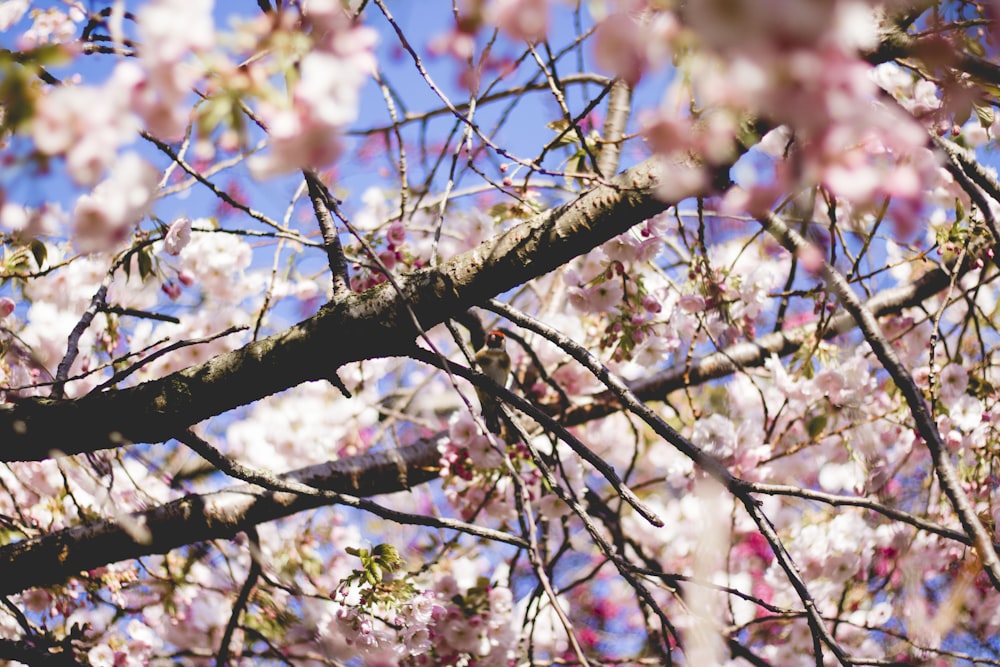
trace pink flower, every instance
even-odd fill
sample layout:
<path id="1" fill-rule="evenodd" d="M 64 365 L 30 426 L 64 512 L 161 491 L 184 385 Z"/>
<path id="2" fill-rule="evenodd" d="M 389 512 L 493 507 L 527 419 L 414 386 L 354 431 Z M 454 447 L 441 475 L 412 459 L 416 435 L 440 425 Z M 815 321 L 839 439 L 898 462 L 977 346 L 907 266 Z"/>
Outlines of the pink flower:
<path id="1" fill-rule="evenodd" d="M 800 249 L 797 254 L 800 262 L 805 269 L 810 272 L 816 274 L 822 271 L 825 261 L 822 252 L 815 245 L 809 244 Z"/>
<path id="2" fill-rule="evenodd" d="M 721 49 L 750 49 L 765 43 L 805 44 L 812 45 L 819 41 L 833 25 L 833 9 L 837 2 L 802 2 L 798 0 L 701 0 L 685 4 L 683 15 L 685 22 L 697 31 L 699 37 L 712 46 Z"/>
<path id="3" fill-rule="evenodd" d="M 402 222 L 396 221 L 390 224 L 387 234 L 387 241 L 397 248 L 405 242 L 406 236 L 406 229 Z"/>
<path id="4" fill-rule="evenodd" d="M 685 294 L 680 297 L 678 304 L 683 311 L 689 314 L 699 313 L 705 310 L 706 304 L 705 298 L 697 294 Z"/>
<path id="5" fill-rule="evenodd" d="M 64 44 L 71 41 L 78 32 L 78 23 L 87 17 L 80 7 L 70 7 L 69 12 L 65 13 L 58 8 L 38 9 L 32 12 L 31 16 L 34 20 L 32 27 L 19 38 L 17 44 L 18 48 L 24 50 L 30 49 L 42 44 L 53 43 Z M 0 9 L 6 9 L 6 4 L 13 4 L 14 6 L 10 16 L 1 18 L 17 21 L 29 2 L 4 3 Z"/>
<path id="6" fill-rule="evenodd" d="M 162 284 L 161 289 L 168 297 L 170 300 L 175 301 L 180 297 L 182 290 L 180 286 L 172 281 L 168 281 Z"/>
<path id="7" fill-rule="evenodd" d="M 466 447 L 475 436 L 479 435 L 479 430 L 473 417 L 468 411 L 459 411 L 453 419 L 449 428 L 449 436 L 452 445 L 459 448 Z"/>
<path id="8" fill-rule="evenodd" d="M 7 297 L 0 297 L 0 319 L 5 318 L 12 314 L 15 308 L 15 302 L 11 299 Z"/>
<path id="9" fill-rule="evenodd" d="M 65 86 L 53 89 L 39 101 L 31 129 L 36 148 L 42 153 L 51 156 L 65 155 L 69 173 L 79 185 L 93 185 L 116 159 L 116 149 L 134 137 L 136 130 L 135 119 L 128 111 L 124 100 L 111 82 L 103 88 L 88 86 Z"/>
<path id="10" fill-rule="evenodd" d="M 0 4 L 0 31 L 6 31 L 21 19 L 22 15 L 27 11 L 29 4 L 29 0 L 12 0 Z"/>
<path id="11" fill-rule="evenodd" d="M 320 11 L 324 3 L 312 3 L 318 17 L 323 17 L 322 42 L 302 60 L 300 70 L 301 76 L 294 88 L 291 101 L 286 105 L 268 105 L 259 111 L 267 124 L 270 137 L 270 149 L 268 154 L 253 157 L 249 167 L 256 178 L 265 178 L 297 170 L 306 167 L 319 168 L 327 166 L 337 158 L 343 149 L 340 135 L 344 127 L 357 118 L 360 89 L 375 66 L 373 48 L 376 40 L 374 31 L 364 27 L 351 25 L 339 8 L 329 15 Z"/>
<path id="12" fill-rule="evenodd" d="M 843 405 L 851 399 L 854 392 L 847 388 L 847 381 L 843 373 L 835 369 L 823 369 L 815 378 L 814 381 L 816 387 L 821 394 L 825 396 L 835 405 Z"/>
<path id="13" fill-rule="evenodd" d="M 99 644 L 90 649 L 87 655 L 90 664 L 96 667 L 113 667 L 116 663 L 116 655 L 114 650 L 107 644 Z"/>
<path id="14" fill-rule="evenodd" d="M 513 598 L 512 593 L 509 588 L 500 586 L 491 588 L 488 595 L 491 616 L 504 619 L 512 613 L 513 609 Z"/>
<path id="15" fill-rule="evenodd" d="M 443 636 L 448 645 L 459 652 L 475 655 L 488 655 L 490 648 L 489 636 L 482 617 L 478 616 L 467 618 L 459 611 L 454 610 L 449 613 L 444 625 Z"/>
<path id="16" fill-rule="evenodd" d="M 333 127 L 344 126 L 354 121 L 357 117 L 360 87 L 370 70 L 352 58 L 342 58 L 335 55 L 321 52 L 312 52 L 305 57 L 300 65 L 301 77 L 294 91 L 294 105 L 307 107 L 317 122 Z"/>
<path id="17" fill-rule="evenodd" d="M 128 91 L 130 109 L 145 122 L 146 129 L 151 133 L 167 141 L 179 141 L 184 137 L 190 117 L 188 108 L 185 102 L 186 96 L 195 80 L 195 76 L 182 76 L 181 71 L 190 74 L 194 71 L 182 64 L 168 65 L 165 69 L 157 70 L 148 73 L 132 60 L 117 64 L 112 79 L 123 91 Z"/>
<path id="18" fill-rule="evenodd" d="M 656 297 L 648 293 L 642 300 L 642 306 L 645 311 L 652 314 L 658 313 L 662 311 L 662 305 Z"/>
<path id="19" fill-rule="evenodd" d="M 535 42 L 545 37 L 548 29 L 548 0 L 494 0 L 487 11 L 487 20 L 495 24 L 512 38 L 529 42 Z"/>
<path id="20" fill-rule="evenodd" d="M 945 400 L 952 401 L 965 394 L 968 384 L 969 378 L 968 373 L 962 365 L 951 363 L 944 367 L 939 376 L 941 396 Z"/>
<path id="21" fill-rule="evenodd" d="M 254 156 L 249 162 L 250 169 L 255 178 L 262 179 L 295 171 L 304 167 L 318 168 L 331 164 L 342 152 L 342 144 L 339 133 L 340 128 L 320 122 L 316 117 L 311 115 L 311 109 L 303 107 L 298 110 L 286 109 L 273 113 L 261 112 L 269 121 L 270 146 L 267 154 Z"/>
<path id="22" fill-rule="evenodd" d="M 53 599 L 52 594 L 47 590 L 38 588 L 34 588 L 24 592 L 21 596 L 21 601 L 27 610 L 36 613 L 48 612 Z"/>
<path id="23" fill-rule="evenodd" d="M 187 270 L 182 270 L 178 272 L 177 278 L 180 283 L 184 286 L 189 287 L 195 284 L 196 280 L 194 276 Z"/>
<path id="24" fill-rule="evenodd" d="M 384 250 L 377 255 L 379 259 L 385 269 L 391 271 L 396 264 L 397 260 L 395 251 L 390 250 Z"/>
<path id="25" fill-rule="evenodd" d="M 695 196 L 704 192 L 709 183 L 708 173 L 704 166 L 681 160 L 671 160 L 668 166 L 670 177 L 663 179 L 656 189 L 655 194 L 662 201 L 675 203 L 689 197 Z"/>
<path id="26" fill-rule="evenodd" d="M 473 57 L 475 46 L 475 39 L 473 35 L 461 30 L 452 30 L 437 36 L 430 41 L 428 49 L 431 54 L 436 56 L 443 55 L 448 55 L 460 62 L 466 62 Z"/>
<path id="27" fill-rule="evenodd" d="M 691 141 L 694 130 L 690 118 L 661 112 L 653 116 L 646 114 L 642 119 L 642 133 L 655 152 L 666 155 L 679 151 L 685 151 L 691 147 Z"/>
<path id="28" fill-rule="evenodd" d="M 588 287 L 571 288 L 569 296 L 571 304 L 579 311 L 587 313 L 604 313 L 617 311 L 624 294 L 620 281 L 610 280 Z"/>
<path id="29" fill-rule="evenodd" d="M 603 20 L 599 26 L 595 37 L 594 54 L 598 66 L 633 86 L 639 81 L 646 68 L 646 59 L 641 40 L 637 40 L 635 36 L 640 27 L 633 18 L 623 13 L 614 13 Z"/>
<path id="30" fill-rule="evenodd" d="M 473 466 L 479 469 L 492 469 L 499 468 L 503 465 L 504 459 L 502 454 L 492 436 L 477 434 L 472 438 L 468 444 L 468 454 Z"/>
<path id="31" fill-rule="evenodd" d="M 138 22 L 141 39 L 140 56 L 144 64 L 152 70 L 175 65 L 193 52 L 206 52 L 215 46 L 215 33 L 212 15 L 213 2 L 209 0 L 155 0 L 141 7 L 138 13 Z"/>
<path id="32" fill-rule="evenodd" d="M 163 246 L 164 250 L 168 255 L 177 256 L 190 241 L 192 224 L 190 219 L 186 217 L 182 217 L 173 222 L 167 232 L 164 238 Z"/>
<path id="33" fill-rule="evenodd" d="M 631 85 L 635 85 L 647 70 L 665 60 L 671 52 L 671 43 L 679 30 L 679 24 L 673 12 L 658 12 L 650 22 L 640 22 L 626 12 L 617 12 L 609 15 L 598 26 L 594 44 L 594 55 L 598 66 Z"/>
<path id="34" fill-rule="evenodd" d="M 159 179 L 159 171 L 134 153 L 127 153 L 121 157 L 108 178 L 96 186 L 92 192 L 79 198 L 74 209 L 72 228 L 74 239 L 79 248 L 86 252 L 107 250 L 123 240 L 128 232 L 128 228 L 147 214 L 151 207 Z"/>

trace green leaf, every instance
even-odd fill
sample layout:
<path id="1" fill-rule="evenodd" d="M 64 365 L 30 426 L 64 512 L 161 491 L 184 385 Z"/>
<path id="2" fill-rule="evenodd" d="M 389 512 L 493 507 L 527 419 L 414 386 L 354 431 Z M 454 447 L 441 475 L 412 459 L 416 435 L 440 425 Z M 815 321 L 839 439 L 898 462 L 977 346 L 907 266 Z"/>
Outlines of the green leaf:
<path id="1" fill-rule="evenodd" d="M 151 253 L 146 249 L 144 249 L 138 253 L 138 266 L 140 279 L 144 281 L 153 274 L 153 261 Z"/>
<path id="2" fill-rule="evenodd" d="M 989 106 L 977 104 L 974 104 L 974 109 L 981 126 L 985 129 L 987 129 L 991 127 L 994 121 L 995 115 L 993 108 Z"/>
<path id="3" fill-rule="evenodd" d="M 33 256 L 38 267 L 42 268 L 46 261 L 47 257 L 47 248 L 44 242 L 34 238 L 30 243 L 30 249 Z"/>
<path id="4" fill-rule="evenodd" d="M 807 431 L 810 437 L 811 438 L 815 438 L 823 432 L 827 425 L 828 419 L 824 413 L 811 418 L 807 423 Z"/>
<path id="5" fill-rule="evenodd" d="M 576 133 L 569 131 L 570 126 L 568 121 L 564 119 L 560 119 L 547 124 L 548 128 L 561 135 L 558 140 L 554 142 L 553 146 L 558 147 L 570 145 L 578 143 L 578 139 Z"/>

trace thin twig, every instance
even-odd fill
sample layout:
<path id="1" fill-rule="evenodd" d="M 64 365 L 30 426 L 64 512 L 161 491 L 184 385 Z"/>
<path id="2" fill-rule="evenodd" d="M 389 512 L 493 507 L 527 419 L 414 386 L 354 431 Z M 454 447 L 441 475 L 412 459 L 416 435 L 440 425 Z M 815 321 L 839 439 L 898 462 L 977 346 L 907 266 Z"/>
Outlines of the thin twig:
<path id="1" fill-rule="evenodd" d="M 234 603 L 233 608 L 221 639 L 216 662 L 216 667 L 228 667 L 232 638 L 239 623 L 239 619 L 247 605 L 252 591 L 261 575 L 262 571 L 260 560 L 260 544 L 256 528 L 249 528 L 246 533 L 248 539 L 250 555 L 250 566 L 238 596 Z"/>
<path id="2" fill-rule="evenodd" d="M 664 526 L 663 521 L 638 498 L 624 483 L 614 468 L 568 431 L 565 427 L 522 397 L 499 385 L 486 376 L 454 362 L 448 362 L 448 368 L 450 372 L 465 379 L 482 388 L 539 422 L 543 427 L 551 431 L 603 475 L 625 502 L 632 506 L 643 518 L 656 527 Z M 411 358 L 443 369 L 443 363 L 438 356 L 420 348 L 416 348 L 410 352 Z"/>
<path id="3" fill-rule="evenodd" d="M 178 439 L 228 476 L 259 486 L 270 491 L 288 493 L 321 499 L 330 503 L 346 505 L 404 525 L 419 525 L 460 531 L 479 537 L 523 547 L 527 546 L 523 540 L 503 532 L 447 518 L 431 517 L 392 510 L 365 499 L 350 496 L 312 486 L 299 481 L 289 474 L 279 476 L 263 470 L 244 465 L 230 458 L 188 428 Z"/>
<path id="4" fill-rule="evenodd" d="M 984 570 L 995 588 L 1000 591 L 1000 563 L 992 539 L 979 519 L 969 499 L 964 492 L 936 424 L 918 387 L 886 339 L 873 315 L 856 296 L 840 273 L 824 261 L 822 267 L 822 275 L 856 323 L 882 365 L 890 375 L 905 400 L 920 436 L 926 444 L 941 486 L 964 529 L 971 538 Z M 809 242 L 792 230 L 775 214 L 769 212 L 759 217 L 760 224 L 790 252 L 797 253 L 810 247 Z"/>
<path id="5" fill-rule="evenodd" d="M 313 206 L 315 216 L 321 232 L 333 282 L 333 299 L 338 299 L 350 293 L 347 263 L 331 212 L 337 203 L 314 170 L 306 170 L 303 172 L 308 188 L 308 193 Z"/>
<path id="6" fill-rule="evenodd" d="M 592 373 L 614 393 L 624 408 L 639 416 L 660 436 L 720 483 L 741 502 L 769 544 L 787 578 L 803 603 L 815 641 L 827 645 L 841 664 L 849 664 L 850 659 L 826 627 L 798 569 L 767 516 L 762 512 L 758 501 L 752 497 L 748 483 L 731 474 L 721 463 L 701 450 L 658 416 L 655 412 L 636 397 L 622 380 L 612 373 L 585 348 L 550 327 L 502 302 L 492 299 L 487 307 L 521 326 L 538 333 L 562 349 Z M 821 652 L 817 650 L 817 661 Z"/>

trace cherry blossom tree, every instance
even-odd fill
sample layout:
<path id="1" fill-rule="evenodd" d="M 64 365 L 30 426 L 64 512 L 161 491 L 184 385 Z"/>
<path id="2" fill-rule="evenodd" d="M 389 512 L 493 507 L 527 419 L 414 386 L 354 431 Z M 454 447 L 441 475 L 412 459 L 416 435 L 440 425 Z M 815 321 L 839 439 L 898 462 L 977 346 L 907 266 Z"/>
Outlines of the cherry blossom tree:
<path id="1" fill-rule="evenodd" d="M 0 279 L 0 658 L 11 664 L 94 665 L 884 665 L 1000 664 L 1000 560 L 997 555 L 1000 401 L 997 319 L 1000 185 L 994 168 L 999 87 L 997 3 L 984 0 L 472 0 L 419 2 L 312 0 L 95 2 L 0 1 Z M 492 330 L 502 331 L 513 370 L 506 385 L 482 375 L 474 357 Z M 488 429 L 476 393 L 497 398 L 500 424 Z"/>

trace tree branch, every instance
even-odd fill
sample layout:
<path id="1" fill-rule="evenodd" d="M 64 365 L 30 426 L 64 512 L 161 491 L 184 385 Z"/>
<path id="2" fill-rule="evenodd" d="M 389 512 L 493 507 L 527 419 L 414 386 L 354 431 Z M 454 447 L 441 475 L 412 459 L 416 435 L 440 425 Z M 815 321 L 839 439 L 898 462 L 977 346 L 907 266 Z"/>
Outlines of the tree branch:
<path id="1" fill-rule="evenodd" d="M 42 460 L 58 452 L 73 454 L 138 442 L 162 442 L 200 421 L 307 381 L 325 379 L 340 366 L 350 362 L 405 353 L 417 334 L 411 312 L 425 330 L 485 300 L 552 270 L 664 210 L 669 205 L 653 195 L 656 186 L 669 177 L 669 167 L 654 157 L 624 172 L 607 184 L 598 186 L 570 202 L 537 215 L 441 265 L 400 276 L 399 291 L 388 283 L 323 307 L 318 314 L 278 334 L 214 358 L 205 363 L 132 388 L 95 393 L 73 400 L 33 397 L 0 407 L 0 441 L 5 442 L 0 461 Z"/>
<path id="2" fill-rule="evenodd" d="M 642 400 L 662 400 L 673 391 L 723 377 L 742 369 L 760 366 L 771 356 L 783 357 L 794 353 L 805 343 L 818 335 L 824 340 L 829 340 L 856 327 L 856 323 L 850 313 L 845 312 L 833 316 L 822 331 L 817 332 L 817 325 L 812 323 L 765 335 L 753 341 L 737 343 L 689 363 L 682 362 L 630 384 L 631 390 Z M 911 283 L 879 292 L 865 303 L 865 307 L 877 317 L 900 312 L 906 308 L 915 306 L 944 289 L 950 284 L 955 271 L 964 272 L 968 267 L 948 267 L 931 269 Z M 594 396 L 591 403 L 569 407 L 563 421 L 570 426 L 607 415 L 620 409 L 612 393 L 606 391 Z"/>
<path id="3" fill-rule="evenodd" d="M 323 184 L 318 174 L 312 170 L 307 170 L 303 172 L 316 219 L 320 229 L 331 272 L 333 285 L 333 299 L 337 300 L 350 293 L 347 263 L 331 212 L 335 202 L 327 187 Z"/>
<path id="4" fill-rule="evenodd" d="M 822 274 L 827 284 L 857 324 L 879 361 L 889 374 L 904 397 L 916 428 L 928 449 L 941 486 L 965 531 L 971 538 L 983 567 L 995 588 L 1000 590 L 1000 561 L 994 549 L 992 539 L 979 519 L 963 489 L 936 424 L 918 387 L 884 336 L 874 316 L 856 296 L 845 279 L 832 267 L 824 261 L 822 267 Z M 788 250 L 795 253 L 809 247 L 809 242 L 792 230 L 775 214 L 768 212 L 758 218 L 762 226 Z"/>
<path id="5" fill-rule="evenodd" d="M 294 488 L 305 485 L 314 491 L 306 493 L 266 490 L 253 485 L 238 485 L 212 493 L 192 494 L 149 510 L 131 513 L 126 521 L 104 520 L 92 522 L 0 547 L 0 595 L 11 594 L 30 588 L 58 584 L 77 573 L 122 560 L 167 552 L 178 547 L 212 539 L 229 539 L 260 524 L 313 508 L 340 503 L 349 505 L 395 521 L 472 533 L 480 537 L 522 547 L 527 546 L 520 538 L 506 533 L 445 518 L 415 516 L 381 507 L 363 498 L 407 489 L 437 478 L 439 455 L 435 440 L 424 440 L 406 448 L 367 454 L 308 467 L 275 477 L 283 487 Z M 139 543 L 123 524 L 142 526 L 149 539 Z"/>
<path id="6" fill-rule="evenodd" d="M 627 83 L 620 79 L 613 82 L 608 98 L 607 114 L 603 128 L 602 145 L 598 162 L 598 171 L 603 176 L 607 176 L 616 172 L 618 167 L 621 149 L 620 143 L 623 136 L 631 108 L 632 89 Z"/>
<path id="7" fill-rule="evenodd" d="M 244 493 L 241 486 L 211 494 L 191 496 L 131 516 L 155 535 L 153 544 L 136 545 L 125 529 L 112 521 L 101 527 L 76 526 L 54 534 L 0 548 L 0 571 L 21 574 L 9 580 L 24 588 L 52 583 L 38 580 L 39 574 L 62 568 L 64 553 L 72 553 L 70 572 L 155 553 L 206 539 L 231 537 L 247 527 L 334 502 L 317 496 L 315 502 L 283 503 L 271 493 L 243 497 L 239 503 L 226 505 L 226 494 Z M 283 479 L 293 479 L 309 486 L 363 498 L 395 492 L 436 479 L 439 456 L 434 437 L 402 449 L 359 456 L 314 466 L 286 474 Z M 790 355 L 815 334 L 815 325 L 806 325 L 764 337 L 753 343 L 739 343 L 693 363 L 687 371 L 682 365 L 628 385 L 630 390 L 643 401 L 659 400 L 678 387 L 698 384 L 730 374 L 743 367 L 759 365 L 770 355 Z M 875 315 L 882 315 L 915 305 L 949 285 L 951 271 L 938 267 L 909 285 L 881 292 L 865 304 Z M 622 408 L 610 391 L 591 405 L 571 408 L 560 422 L 568 426 L 604 416 Z M 878 511 L 897 519 L 892 510 L 861 499 L 818 497 L 799 489 L 801 496 L 837 504 L 850 504 Z M 905 519 L 917 528 L 971 545 L 973 541 L 964 535 L 907 515 Z M 833 318 L 821 335 L 827 339 L 854 327 L 853 318 L 847 312 Z M 781 494 L 783 489 L 766 485 L 750 485 L 753 493 Z M 187 531 L 185 522 L 194 515 L 199 530 Z M 561 406 L 549 406 L 551 412 L 558 412 Z"/>

